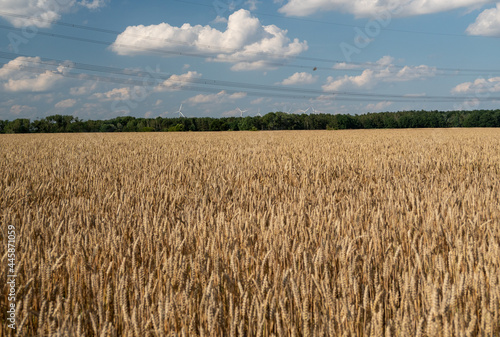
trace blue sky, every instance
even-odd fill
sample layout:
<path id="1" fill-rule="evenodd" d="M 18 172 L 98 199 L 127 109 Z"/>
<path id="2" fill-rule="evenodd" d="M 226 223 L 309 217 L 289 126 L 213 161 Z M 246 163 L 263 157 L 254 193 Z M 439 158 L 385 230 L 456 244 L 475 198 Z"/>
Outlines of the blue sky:
<path id="1" fill-rule="evenodd" d="M 105 119 L 126 115 L 138 117 L 177 117 L 180 104 L 186 117 L 215 117 L 264 114 L 270 111 L 359 114 L 368 112 L 410 110 L 459 110 L 499 108 L 500 101 L 500 3 L 496 1 L 460 0 L 281 0 L 267 1 L 245 0 L 170 0 L 166 1 L 60 0 L 2 0 L 0 16 L 0 119 L 39 118 L 55 114 L 68 114 L 84 119 Z"/>

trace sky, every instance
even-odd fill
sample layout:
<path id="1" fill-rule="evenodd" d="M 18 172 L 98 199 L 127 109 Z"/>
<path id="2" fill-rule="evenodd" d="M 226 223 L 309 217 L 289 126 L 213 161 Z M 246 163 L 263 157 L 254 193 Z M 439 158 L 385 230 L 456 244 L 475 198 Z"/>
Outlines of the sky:
<path id="1" fill-rule="evenodd" d="M 500 2 L 483 0 L 210 0 L 119 1 L 110 0 L 0 0 L 0 119 L 29 118 L 33 120 L 56 114 L 72 115 L 81 119 L 108 119 L 120 116 L 145 117 L 149 118 L 254 116 L 272 111 L 299 113 L 361 114 L 382 111 L 499 109 L 500 100 Z"/>

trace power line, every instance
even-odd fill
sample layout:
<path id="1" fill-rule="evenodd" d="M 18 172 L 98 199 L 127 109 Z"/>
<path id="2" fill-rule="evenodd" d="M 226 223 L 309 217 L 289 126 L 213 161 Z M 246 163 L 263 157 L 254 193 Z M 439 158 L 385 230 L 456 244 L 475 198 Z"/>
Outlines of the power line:
<path id="1" fill-rule="evenodd" d="M 255 11 L 251 11 L 252 13 L 264 16 L 274 17 L 287 20 L 300 21 L 321 24 L 353 28 L 365 29 L 365 27 L 351 24 L 337 22 L 331 21 L 326 21 L 294 17 L 290 17 L 274 14 Z M 493 38 L 498 39 L 500 37 L 494 36 L 479 36 L 463 34 L 433 32 L 419 31 L 398 29 L 379 27 L 383 31 L 388 31 L 400 33 L 404 33 L 424 35 L 430 35 L 452 37 L 482 38 Z M 171 0 L 177 2 L 194 5 L 206 7 L 213 7 L 213 5 L 210 5 L 191 1 L 179 0 Z"/>
<path id="2" fill-rule="evenodd" d="M 182 84 L 170 90 L 186 90 L 206 92 L 219 92 L 223 90 L 227 92 L 238 93 L 233 88 L 248 90 L 247 94 L 253 96 L 298 99 L 311 99 L 316 100 L 320 95 L 326 100 L 353 101 L 385 101 L 389 100 L 397 102 L 452 102 L 476 99 L 484 101 L 493 101 L 500 100 L 500 97 L 491 97 L 479 98 L 471 96 L 424 96 L 416 97 L 401 95 L 379 94 L 352 92 L 328 92 L 305 88 L 290 87 L 286 88 L 278 86 L 265 85 L 199 78 L 171 80 L 171 74 L 156 73 L 103 66 L 44 58 L 39 60 L 23 60 L 23 62 L 37 65 L 37 67 L 23 65 L 9 66 L 22 71 L 41 73 L 48 71 L 54 71 L 49 68 L 43 68 L 39 66 L 58 68 L 75 69 L 81 71 L 88 71 L 100 74 L 108 74 L 107 76 L 82 73 L 72 73 L 68 71 L 57 72 L 58 75 L 87 80 L 91 80 L 138 86 L 158 86 L 168 80 L 172 83 Z M 4 52 L 0 52 L 0 59 L 13 60 L 22 55 Z M 109 75 L 117 75 L 125 77 L 113 77 Z M 147 79 L 154 79 L 152 83 Z M 165 91 L 170 89 L 166 86 Z"/>
<path id="3" fill-rule="evenodd" d="M 104 28 L 81 25 L 55 20 L 49 20 L 31 16 L 0 11 L 0 16 L 7 16 L 31 20 L 67 27 L 115 35 L 118 36 L 124 32 Z M 332 63 L 338 63 L 342 62 L 330 59 L 298 56 L 290 57 L 289 55 L 264 52 L 247 52 L 247 54 L 252 54 L 256 56 L 267 56 L 279 58 L 290 58 L 310 61 Z M 172 39 L 149 37 L 131 34 L 131 36 L 143 38 L 150 40 L 173 43 L 180 45 L 185 45 L 189 46 L 191 44 L 181 41 Z M 216 49 L 213 45 L 199 44 L 201 46 L 213 50 L 213 54 L 222 53 L 231 54 L 240 51 L 236 49 Z M 2 25 L 2 28 L 10 29 L 10 27 Z"/>
<path id="4" fill-rule="evenodd" d="M 154 86 L 156 85 L 143 80 L 126 79 L 99 75 L 92 75 L 77 73 L 66 73 L 57 73 L 57 75 L 70 78 L 82 80 L 89 80 L 133 86 Z M 304 95 L 298 95 L 274 93 L 266 91 L 247 91 L 243 93 L 247 96 L 263 97 L 289 99 L 312 100 L 316 99 L 318 96 Z M 241 91 L 237 91 L 233 89 L 221 88 L 215 88 L 187 85 L 183 85 L 170 89 L 170 91 L 191 91 L 209 93 L 219 93 L 223 91 L 227 94 L 234 94 L 241 93 Z M 46 72 L 47 70 L 34 67 L 25 66 L 20 71 L 40 74 Z M 353 98 L 344 98 L 340 97 L 335 99 L 341 101 L 355 101 L 378 102 L 378 99 L 367 99 L 361 98 L 357 99 Z M 183 82 L 188 84 L 191 82 Z M 328 100 L 334 100 L 333 98 Z"/>
<path id="5" fill-rule="evenodd" d="M 186 56 L 200 58 L 212 58 L 217 54 L 223 53 L 228 54 L 233 54 L 241 51 L 240 50 L 230 49 L 218 49 L 210 45 L 200 45 L 212 51 L 212 53 L 205 53 L 182 51 L 178 51 L 156 48 L 148 48 L 129 45 L 80 37 L 70 36 L 62 34 L 50 33 L 38 30 L 37 34 L 44 36 L 109 46 L 113 45 L 126 48 L 134 49 L 140 51 L 170 55 L 175 56 Z M 301 56 L 292 56 L 280 54 L 261 52 L 258 53 L 245 51 L 245 54 L 257 56 L 266 56 L 271 58 L 292 59 L 325 63 L 341 64 L 356 67 L 379 68 L 384 66 L 371 62 L 347 62 L 331 59 Z M 118 31 L 97 27 L 88 26 L 53 20 L 47 20 L 36 17 L 0 11 L 0 15 L 34 20 L 47 23 L 85 30 L 110 34 L 118 36 L 123 33 Z M 271 67 L 283 67 L 296 68 L 310 70 L 314 68 L 315 70 L 336 71 L 349 71 L 360 70 L 355 68 L 347 69 L 340 69 L 332 67 L 323 67 L 315 65 L 293 64 L 269 60 L 265 61 L 265 65 Z M 451 74 L 435 74 L 441 76 L 457 76 L 461 73 L 474 73 L 478 74 L 485 73 L 489 74 L 500 73 L 500 69 L 481 69 L 459 68 L 448 68 L 430 67 L 442 72 L 451 72 Z M 180 45 L 190 46 L 187 42 L 170 39 L 149 37 L 131 34 L 132 37 L 139 37 L 146 40 L 162 41 Z M 228 59 L 218 62 L 258 62 L 256 60 L 236 58 L 234 59 Z M 5 25 L 0 25 L 0 29 L 15 30 L 22 30 L 19 28 L 15 28 Z M 390 66 L 395 69 L 402 69 L 407 66 L 395 65 Z M 180 0 L 173 0 L 175 1 L 184 2 Z"/>

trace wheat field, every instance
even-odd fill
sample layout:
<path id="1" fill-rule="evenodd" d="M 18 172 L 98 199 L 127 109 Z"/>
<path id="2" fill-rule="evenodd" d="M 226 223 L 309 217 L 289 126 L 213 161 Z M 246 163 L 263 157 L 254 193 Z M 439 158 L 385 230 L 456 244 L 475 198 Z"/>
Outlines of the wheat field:
<path id="1" fill-rule="evenodd" d="M 426 130 L 106 134 L 0 135 L 0 139 L 1 307 L 1 336 L 340 336 L 500 336 L 500 131 L 496 129 Z M 10 224 L 17 231 L 16 256 L 17 280 L 16 331 L 7 328 L 7 228 Z"/>

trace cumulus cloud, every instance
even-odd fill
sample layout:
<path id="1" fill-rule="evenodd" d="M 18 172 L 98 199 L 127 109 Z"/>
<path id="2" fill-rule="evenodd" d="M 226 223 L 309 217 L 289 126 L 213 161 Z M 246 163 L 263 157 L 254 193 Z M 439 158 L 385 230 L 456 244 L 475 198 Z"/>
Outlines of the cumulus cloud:
<path id="1" fill-rule="evenodd" d="M 0 68 L 0 85 L 4 90 L 12 92 L 42 92 L 51 89 L 55 84 L 63 79 L 60 71 L 56 65 L 50 69 L 44 69 L 39 67 L 41 60 L 39 57 L 17 57 Z"/>
<path id="2" fill-rule="evenodd" d="M 218 16 L 211 22 L 216 24 L 219 23 L 226 23 L 228 22 L 227 18 L 223 17 L 222 17 L 218 15 Z"/>
<path id="3" fill-rule="evenodd" d="M 125 87 L 121 88 L 115 88 L 109 91 L 102 93 L 95 93 L 90 97 L 99 99 L 103 101 L 127 100 L 129 100 L 131 96 L 131 88 Z"/>
<path id="4" fill-rule="evenodd" d="M 333 69 L 340 70 L 349 70 L 358 69 L 362 66 L 360 65 L 350 63 L 346 63 L 342 62 L 343 63 L 336 63 L 333 67 Z"/>
<path id="5" fill-rule="evenodd" d="M 337 63 L 333 66 L 333 69 L 340 70 L 348 70 L 363 69 L 363 67 L 368 68 L 366 67 L 373 68 L 382 68 L 390 65 L 394 62 L 394 58 L 390 56 L 387 55 L 382 57 L 382 58 L 375 62 L 359 63 L 347 63 L 343 62 Z"/>
<path id="6" fill-rule="evenodd" d="M 479 78 L 472 82 L 465 82 L 458 85 L 450 91 L 454 94 L 472 94 L 470 93 L 476 94 L 493 93 L 500 92 L 500 77 L 494 77 L 487 79 L 483 78 Z"/>
<path id="7" fill-rule="evenodd" d="M 390 13 L 394 16 L 411 16 L 436 13 L 461 8 L 468 8 L 493 2 L 490 0 L 393 0 L 389 1 L 371 0 L 360 1 L 344 0 L 317 0 L 313 1 L 307 0 L 289 0 L 286 4 L 279 9 L 280 12 L 290 16 L 307 16 L 320 11 L 338 11 L 355 15 L 357 17 L 370 17 L 382 13 Z"/>
<path id="8" fill-rule="evenodd" d="M 35 112 L 38 110 L 34 107 L 23 105 L 13 105 L 10 110 L 11 113 L 17 116 L 22 115 L 30 114 Z"/>
<path id="9" fill-rule="evenodd" d="M 247 5 L 250 11 L 254 11 L 257 10 L 257 7 L 260 2 L 261 1 L 255 0 L 247 0 L 245 3 L 245 5 Z"/>
<path id="10" fill-rule="evenodd" d="M 481 101 L 479 99 L 475 98 L 474 99 L 466 100 L 464 102 L 456 104 L 454 104 L 453 109 L 454 110 L 469 110 L 476 109 L 481 105 Z"/>
<path id="11" fill-rule="evenodd" d="M 308 73 L 304 72 L 297 72 L 280 82 L 280 84 L 285 85 L 310 84 L 312 84 L 316 82 L 318 77 Z"/>
<path id="12" fill-rule="evenodd" d="M 255 99 L 251 101 L 252 106 L 253 105 L 262 104 L 264 102 L 270 103 L 268 102 L 272 101 L 268 98 L 261 97 L 256 99 Z"/>
<path id="13" fill-rule="evenodd" d="M 90 9 L 97 9 L 105 5 L 106 1 L 102 0 L 92 0 L 94 1 L 83 0 L 79 2 L 75 0 L 18 0 L 2 0 L 2 11 L 6 13 L 18 15 L 17 17 L 10 15 L 0 14 L 0 16 L 7 20 L 16 27 L 34 26 L 43 28 L 47 28 L 51 26 L 51 22 L 60 19 L 61 14 L 69 12 L 79 7 L 84 7 Z"/>
<path id="14" fill-rule="evenodd" d="M 366 110 L 374 112 L 377 111 L 381 111 L 385 109 L 393 104 L 393 102 L 389 101 L 383 101 L 381 102 L 369 104 L 366 106 Z"/>
<path id="15" fill-rule="evenodd" d="M 467 28 L 466 32 L 471 35 L 492 36 L 500 36 L 500 3 L 497 3 L 496 7 L 489 9 L 485 10 L 477 17 L 476 21 Z"/>
<path id="16" fill-rule="evenodd" d="M 371 88 L 381 82 L 389 83 L 410 81 L 431 78 L 436 74 L 436 68 L 427 66 L 426 65 L 398 67 L 393 64 L 394 58 L 386 56 L 375 63 L 370 69 L 365 69 L 360 75 L 354 76 L 350 76 L 346 75 L 342 77 L 335 78 L 330 75 L 327 79 L 327 83 L 322 87 L 324 91 L 337 91 L 341 89 L 366 88 Z"/>
<path id="17" fill-rule="evenodd" d="M 159 92 L 168 91 L 173 91 L 180 90 L 184 86 L 192 81 L 197 78 L 201 78 L 202 74 L 195 71 L 188 71 L 187 73 L 179 75 L 172 75 L 166 80 L 155 88 L 155 91 Z"/>
<path id="18" fill-rule="evenodd" d="M 263 26 L 258 18 L 252 16 L 249 11 L 242 9 L 230 15 L 228 19 L 226 30 L 222 31 L 208 26 L 184 24 L 180 27 L 175 27 L 165 23 L 147 26 L 141 25 L 128 27 L 116 39 L 110 48 L 119 55 L 128 55 L 147 54 L 162 50 L 173 50 L 177 53 L 204 53 L 212 55 L 209 60 L 214 61 L 234 63 L 233 70 L 237 71 L 267 68 L 273 67 L 267 62 L 286 59 L 297 55 L 308 49 L 306 40 L 302 42 L 297 39 L 292 40 L 287 36 L 288 32 L 274 25 Z M 163 54 L 170 57 L 174 54 Z"/>
<path id="19" fill-rule="evenodd" d="M 106 0 L 94 0 L 90 1 L 86 0 L 82 0 L 79 4 L 79 5 L 87 8 L 93 10 L 95 10 L 105 6 L 107 2 Z"/>
<path id="20" fill-rule="evenodd" d="M 95 91 L 99 82 L 95 81 L 88 81 L 88 82 L 81 86 L 75 87 L 70 88 L 70 94 L 73 96 L 78 96 L 87 95 L 91 92 Z"/>
<path id="21" fill-rule="evenodd" d="M 76 103 L 76 100 L 74 99 L 68 99 L 61 101 L 55 104 L 55 107 L 58 108 L 69 108 L 73 107 Z"/>
<path id="22" fill-rule="evenodd" d="M 210 94 L 206 95 L 202 94 L 199 94 L 188 99 L 187 102 L 194 105 L 198 104 L 209 103 L 214 103 L 218 104 L 239 99 L 246 97 L 247 94 L 243 92 L 239 92 L 231 94 L 229 94 L 224 90 L 223 90 L 215 94 Z"/>

